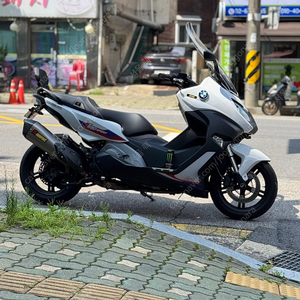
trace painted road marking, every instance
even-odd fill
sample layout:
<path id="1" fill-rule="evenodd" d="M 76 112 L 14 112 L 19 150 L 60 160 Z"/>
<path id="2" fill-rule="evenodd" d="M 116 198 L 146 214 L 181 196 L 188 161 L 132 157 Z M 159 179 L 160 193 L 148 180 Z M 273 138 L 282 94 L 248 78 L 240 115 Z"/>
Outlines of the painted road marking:
<path id="1" fill-rule="evenodd" d="M 23 121 L 18 119 L 8 117 L 1 115 L 0 114 L 0 119 L 3 119 L 11 122 L 8 123 L 20 124 L 23 124 Z"/>
<path id="2" fill-rule="evenodd" d="M 200 234 L 205 235 L 209 235 L 227 237 L 242 239 L 244 239 L 253 231 L 231 228 L 223 227 L 207 226 L 191 224 L 168 224 L 175 228 L 186 232 Z"/>

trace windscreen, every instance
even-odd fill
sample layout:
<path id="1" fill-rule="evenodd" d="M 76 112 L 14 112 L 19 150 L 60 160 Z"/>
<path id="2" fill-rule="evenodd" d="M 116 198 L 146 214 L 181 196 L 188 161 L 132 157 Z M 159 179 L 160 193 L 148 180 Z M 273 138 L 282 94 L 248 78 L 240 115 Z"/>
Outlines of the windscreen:
<path id="1" fill-rule="evenodd" d="M 222 87 L 228 90 L 236 95 L 238 95 L 238 94 L 233 84 L 227 75 L 218 62 L 216 58 L 212 61 L 205 60 L 205 62 L 212 73 L 212 78 L 216 80 Z M 195 32 L 190 22 L 189 21 L 186 25 L 186 30 L 196 49 L 204 59 L 204 53 L 205 51 L 209 51 L 207 48 L 199 38 Z"/>

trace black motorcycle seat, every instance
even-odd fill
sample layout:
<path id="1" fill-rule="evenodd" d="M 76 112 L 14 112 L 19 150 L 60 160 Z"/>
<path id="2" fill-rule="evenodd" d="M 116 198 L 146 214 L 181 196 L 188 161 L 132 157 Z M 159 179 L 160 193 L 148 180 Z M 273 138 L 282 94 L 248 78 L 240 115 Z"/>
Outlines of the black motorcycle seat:
<path id="1" fill-rule="evenodd" d="M 51 98 L 59 104 L 68 106 L 72 108 L 86 113 L 102 119 L 118 123 L 122 127 L 124 135 L 129 137 L 147 134 L 151 134 L 158 135 L 157 131 L 151 124 L 148 120 L 141 115 L 136 113 L 128 113 L 122 112 L 106 109 L 100 108 L 94 100 L 86 96 L 75 96 L 62 93 L 49 91 L 47 89 L 47 92 Z"/>

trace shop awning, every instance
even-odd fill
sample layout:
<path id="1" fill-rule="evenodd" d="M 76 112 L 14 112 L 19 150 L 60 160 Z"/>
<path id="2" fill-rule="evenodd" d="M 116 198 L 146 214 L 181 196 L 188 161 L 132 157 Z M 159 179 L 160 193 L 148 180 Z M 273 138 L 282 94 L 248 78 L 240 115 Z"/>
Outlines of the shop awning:
<path id="1" fill-rule="evenodd" d="M 264 23 L 262 22 L 260 27 L 261 41 L 285 41 L 300 42 L 300 34 L 299 36 L 300 28 L 300 22 L 280 22 L 277 30 L 264 29 Z M 241 41 L 246 41 L 247 29 L 247 23 L 245 22 L 220 21 L 218 25 L 217 31 L 217 35 L 222 37 L 223 39 L 227 39 Z"/>

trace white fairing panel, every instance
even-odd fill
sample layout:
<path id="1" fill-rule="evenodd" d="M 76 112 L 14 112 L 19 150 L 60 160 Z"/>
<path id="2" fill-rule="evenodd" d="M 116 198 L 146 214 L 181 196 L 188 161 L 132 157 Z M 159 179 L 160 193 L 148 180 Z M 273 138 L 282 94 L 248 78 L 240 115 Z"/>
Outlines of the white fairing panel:
<path id="1" fill-rule="evenodd" d="M 45 98 L 46 104 L 62 116 L 75 131 L 85 140 L 90 142 L 102 140 L 118 142 L 125 142 L 129 140 L 123 135 L 121 126 L 117 123 L 101 119 L 77 110 L 75 110 L 67 106 L 59 105 L 54 101 L 48 98 Z"/>
<path id="2" fill-rule="evenodd" d="M 235 144 L 231 146 L 233 152 L 241 158 L 241 163 L 239 168 L 239 172 L 245 181 L 246 180 L 248 179 L 247 173 L 257 164 L 262 161 L 270 161 L 270 160 L 265 154 L 258 150 L 246 145 L 242 144 Z"/>
<path id="3" fill-rule="evenodd" d="M 246 110 L 246 108 L 239 98 L 228 91 L 222 87 L 215 81 L 211 78 L 207 76 L 200 85 L 180 90 L 177 94 L 177 97 L 183 110 L 185 111 L 204 110 L 212 110 L 220 113 L 228 117 L 236 122 L 247 133 L 252 131 L 253 126 L 239 112 L 237 108 L 237 104 L 233 103 L 235 102 Z"/>

